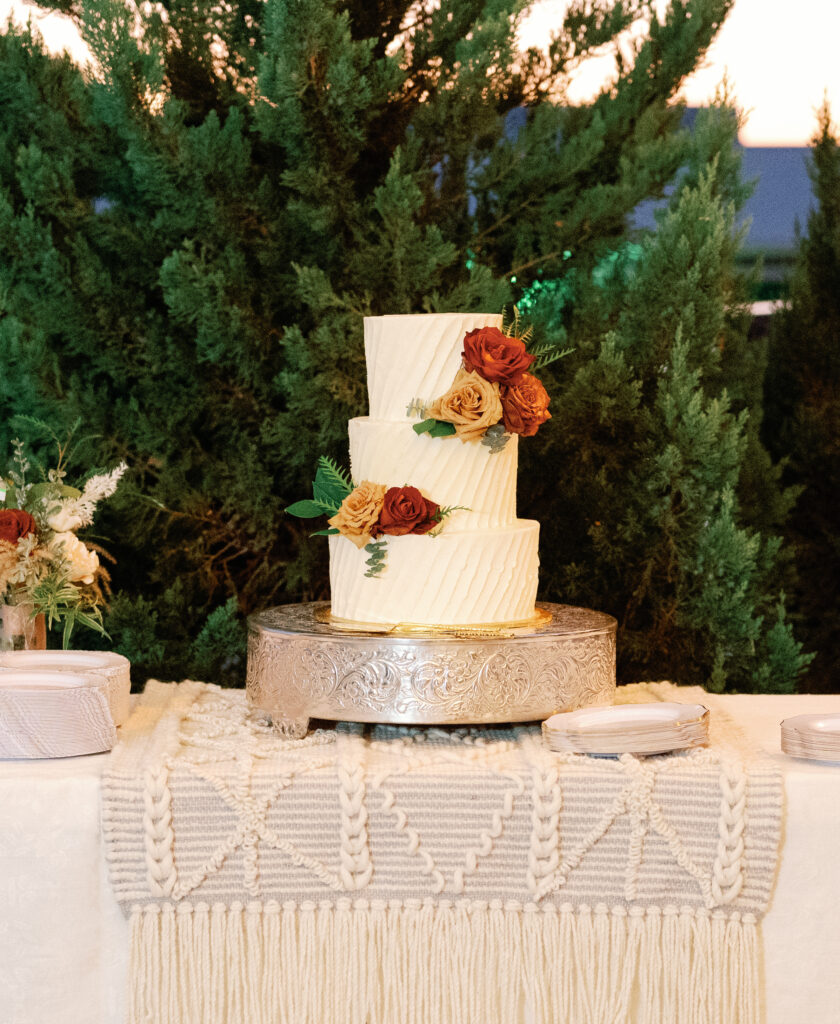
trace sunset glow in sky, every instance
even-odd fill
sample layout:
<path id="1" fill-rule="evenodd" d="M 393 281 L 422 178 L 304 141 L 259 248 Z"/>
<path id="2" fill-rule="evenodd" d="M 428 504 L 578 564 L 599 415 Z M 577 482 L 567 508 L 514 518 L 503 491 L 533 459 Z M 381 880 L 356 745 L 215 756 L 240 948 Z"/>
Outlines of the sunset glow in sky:
<path id="1" fill-rule="evenodd" d="M 686 82 L 682 93 L 690 105 L 699 106 L 707 102 L 726 73 L 735 98 L 748 117 L 740 139 L 746 145 L 805 145 L 815 130 L 815 111 L 827 92 L 836 121 L 840 121 L 840 59 L 836 56 L 840 35 L 840 0 L 740 0 L 736 0 L 734 8 L 710 51 L 703 67 Z M 11 9 L 19 21 L 33 14 L 50 49 L 68 49 L 77 61 L 85 61 L 86 49 L 69 21 L 56 13 L 37 18 L 38 9 L 20 0 L 0 0 L 0 20 L 4 24 Z M 523 26 L 520 38 L 523 45 L 543 46 L 562 17 L 567 0 L 537 0 Z M 569 95 L 573 101 L 589 98 L 614 71 L 614 62 L 608 53 L 585 62 L 576 77 Z"/>
<path id="2" fill-rule="evenodd" d="M 815 112 L 827 92 L 835 122 L 840 121 L 840 61 L 837 54 L 840 37 L 840 0 L 742 0 L 735 0 L 734 7 L 710 50 L 702 67 L 684 84 L 683 96 L 692 107 L 706 104 L 725 74 L 737 103 L 748 116 L 740 141 L 751 146 L 805 146 L 816 128 Z M 520 37 L 524 45 L 542 45 L 563 16 L 567 0 L 546 0 L 536 3 Z M 614 71 L 613 59 L 608 55 L 583 65 L 569 97 L 579 100 L 589 98 Z"/>

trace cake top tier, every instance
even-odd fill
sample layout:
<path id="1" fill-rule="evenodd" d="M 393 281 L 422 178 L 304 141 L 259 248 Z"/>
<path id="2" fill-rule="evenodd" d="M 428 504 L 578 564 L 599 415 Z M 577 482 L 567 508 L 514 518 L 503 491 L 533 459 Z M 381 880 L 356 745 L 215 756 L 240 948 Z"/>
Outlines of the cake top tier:
<path id="1" fill-rule="evenodd" d="M 393 315 L 364 318 L 364 332 L 370 417 L 374 419 L 405 420 L 408 405 L 415 399 L 429 403 L 448 390 L 460 366 L 465 333 L 479 328 L 491 326 L 501 328 L 502 317 L 496 314 L 476 313 L 442 313 Z"/>

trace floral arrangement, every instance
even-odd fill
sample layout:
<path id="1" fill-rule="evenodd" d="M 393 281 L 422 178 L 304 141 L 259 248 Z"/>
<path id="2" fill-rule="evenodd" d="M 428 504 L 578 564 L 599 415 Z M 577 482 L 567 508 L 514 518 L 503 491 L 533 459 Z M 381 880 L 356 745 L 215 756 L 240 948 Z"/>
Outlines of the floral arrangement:
<path id="1" fill-rule="evenodd" d="M 422 495 L 419 489 L 412 486 L 390 487 L 369 481 L 354 484 L 346 473 L 330 459 L 322 456 L 319 461 L 313 486 L 313 497 L 295 503 L 286 509 L 287 514 L 306 519 L 328 515 L 328 528 L 317 531 L 311 536 L 340 534 L 368 553 L 366 577 L 376 577 L 384 570 L 386 562 L 386 537 L 412 534 L 437 536 L 445 519 L 461 507 L 443 507 Z"/>
<path id="2" fill-rule="evenodd" d="M 527 349 L 533 333 L 532 327 L 523 330 L 516 308 L 511 321 L 503 321 L 503 328 L 485 327 L 467 332 L 464 337 L 461 368 L 449 390 L 428 405 L 416 399 L 409 404 L 408 415 L 420 415 L 421 419 L 413 428 L 417 434 L 429 433 L 431 437 L 456 436 L 463 442 L 479 441 L 489 447 L 492 455 L 503 450 L 510 435 L 533 436 L 542 424 L 550 418 L 548 407 L 550 399 L 545 387 L 533 372 L 569 354 L 571 350 L 558 351 L 553 344 L 547 343 Z"/>
<path id="3" fill-rule="evenodd" d="M 67 485 L 64 467 L 72 431 L 64 445 L 53 435 L 58 447 L 58 459 L 55 468 L 41 471 L 42 480 L 30 483 L 29 475 L 32 467 L 20 440 L 13 441 L 14 457 L 8 474 L 0 478 L 0 603 L 32 606 L 32 615 L 44 614 L 50 628 L 56 622 L 63 622 L 63 646 L 67 646 L 75 624 L 83 624 L 104 634 L 101 609 L 109 576 L 99 560 L 102 549 L 78 539 L 76 532 L 92 523 L 97 505 L 114 493 L 127 467 L 124 463 L 109 472 L 92 474 L 78 487 Z M 40 429 L 50 429 L 44 424 L 33 420 Z"/>

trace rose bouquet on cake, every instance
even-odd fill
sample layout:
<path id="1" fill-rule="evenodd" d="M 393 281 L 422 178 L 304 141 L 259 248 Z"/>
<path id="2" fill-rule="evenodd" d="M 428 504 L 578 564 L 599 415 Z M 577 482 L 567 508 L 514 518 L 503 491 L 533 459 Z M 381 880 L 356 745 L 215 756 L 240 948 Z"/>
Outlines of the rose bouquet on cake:
<path id="1" fill-rule="evenodd" d="M 531 327 L 523 329 L 518 312 L 514 307 L 513 319 L 503 321 L 503 328 L 483 327 L 467 332 L 463 339 L 462 365 L 448 391 L 430 403 L 415 399 L 408 407 L 408 416 L 419 415 L 422 420 L 412 428 L 419 434 L 427 433 L 432 437 L 458 437 L 461 442 L 481 441 L 494 455 L 504 448 L 510 435 L 533 436 L 550 415 L 548 409 L 550 397 L 535 371 L 569 354 L 571 349 L 559 351 L 551 342 L 529 347 L 533 332 Z"/>
<path id="2" fill-rule="evenodd" d="M 456 507 L 443 507 L 426 497 L 414 486 L 389 486 L 365 480 L 356 485 L 331 459 L 321 456 L 313 485 L 313 498 L 296 502 L 285 510 L 288 514 L 305 519 L 328 515 L 328 528 L 317 531 L 312 535 L 342 535 L 369 555 L 365 577 L 377 577 L 385 567 L 387 536 L 424 535 L 437 536 L 447 516 L 460 509 Z"/>
<path id="3" fill-rule="evenodd" d="M 13 441 L 14 455 L 7 473 L 0 477 L 0 604 L 25 608 L 30 619 L 43 614 L 49 626 L 63 624 L 63 646 L 67 646 L 75 624 L 82 624 L 104 634 L 101 610 L 109 577 L 100 561 L 101 547 L 79 539 L 77 532 L 92 523 L 97 505 L 114 493 L 127 467 L 124 462 L 109 472 L 93 473 L 75 487 L 65 482 L 68 441 L 63 444 L 55 437 L 59 456 L 55 467 L 41 470 L 41 479 L 34 483 L 31 478 L 33 467 L 20 440 Z"/>

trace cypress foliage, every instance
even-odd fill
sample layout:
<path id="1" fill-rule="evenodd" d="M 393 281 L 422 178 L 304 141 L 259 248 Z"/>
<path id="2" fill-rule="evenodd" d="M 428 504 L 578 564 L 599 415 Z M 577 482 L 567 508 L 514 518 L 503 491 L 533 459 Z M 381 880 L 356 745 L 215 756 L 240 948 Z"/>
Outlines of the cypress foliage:
<path id="1" fill-rule="evenodd" d="M 785 618 L 779 538 L 764 534 L 744 515 L 746 501 L 755 500 L 754 478 L 776 503 L 762 515 L 778 527 L 792 498 L 781 491 L 749 418 L 759 416 L 749 368 L 762 354 L 745 355 L 747 322 L 734 261 L 738 240 L 733 228 L 735 210 L 745 195 L 732 154 L 737 118 L 725 104 L 699 113 L 687 163 L 655 233 L 642 240 L 639 253 L 614 263 L 611 272 L 588 281 L 573 277 L 568 334 L 581 347 L 562 369 L 570 375 L 558 412 L 562 419 L 534 459 L 550 459 L 566 495 L 563 518 L 549 521 L 548 548 L 556 559 L 548 580 L 552 592 L 611 609 L 619 620 L 620 673 L 624 679 L 665 675 L 710 686 L 790 691 L 806 662 Z M 550 320 L 558 316 L 556 297 L 538 291 L 534 310 Z"/>
<path id="2" fill-rule="evenodd" d="M 785 481 L 801 492 L 789 524 L 788 539 L 796 556 L 797 579 L 793 597 L 802 616 L 806 642 L 817 653 L 807 681 L 808 689 L 831 692 L 837 688 L 833 653 L 840 642 L 840 617 L 836 597 L 840 580 L 840 527 L 837 520 L 840 503 L 840 146 L 827 103 L 819 113 L 817 130 L 812 142 L 810 171 L 815 203 L 808 218 L 807 233 L 800 241 L 788 305 L 773 317 L 766 403 L 767 415 L 764 432 L 768 445 L 777 456 L 787 458 Z"/>
<path id="3" fill-rule="evenodd" d="M 751 446 L 745 395 L 724 392 L 720 338 L 735 338 L 731 270 L 732 135 L 712 120 L 700 143 L 680 127 L 679 85 L 702 58 L 732 0 L 675 0 L 617 66 L 616 80 L 587 106 L 558 104 L 575 64 L 651 11 L 644 0 L 573 4 L 547 54 L 516 51 L 515 28 L 526 5 L 518 0 L 445 0 L 431 9 L 405 0 L 258 0 L 213 8 L 183 0 L 140 10 L 127 0 L 83 0 L 75 9 L 101 73 L 83 75 L 65 60 L 46 57 L 27 31 L 0 36 L 0 358 L 3 362 L 1 444 L 15 431 L 6 416 L 32 412 L 60 427 L 80 415 L 100 436 L 98 454 L 129 459 L 135 482 L 105 527 L 118 561 L 109 627 L 115 642 L 147 672 L 242 676 L 241 631 L 235 612 L 326 593 L 326 548 L 281 510 L 305 492 L 318 454 L 346 459 L 346 419 L 364 412 L 363 315 L 415 311 L 493 310 L 524 295 L 544 294 L 532 310 L 550 338 L 576 346 L 574 361 L 555 368 L 553 418 L 525 460 L 520 503 L 544 522 L 545 597 L 590 601 L 620 613 L 627 673 L 788 688 L 802 663 L 783 619 L 772 642 L 763 617 L 777 600 L 776 545 L 744 520 L 743 467 Z M 657 196 L 687 167 L 670 210 L 635 262 L 625 255 L 628 219 L 641 200 Z M 514 135 L 507 115 L 524 108 L 524 123 Z"/>

